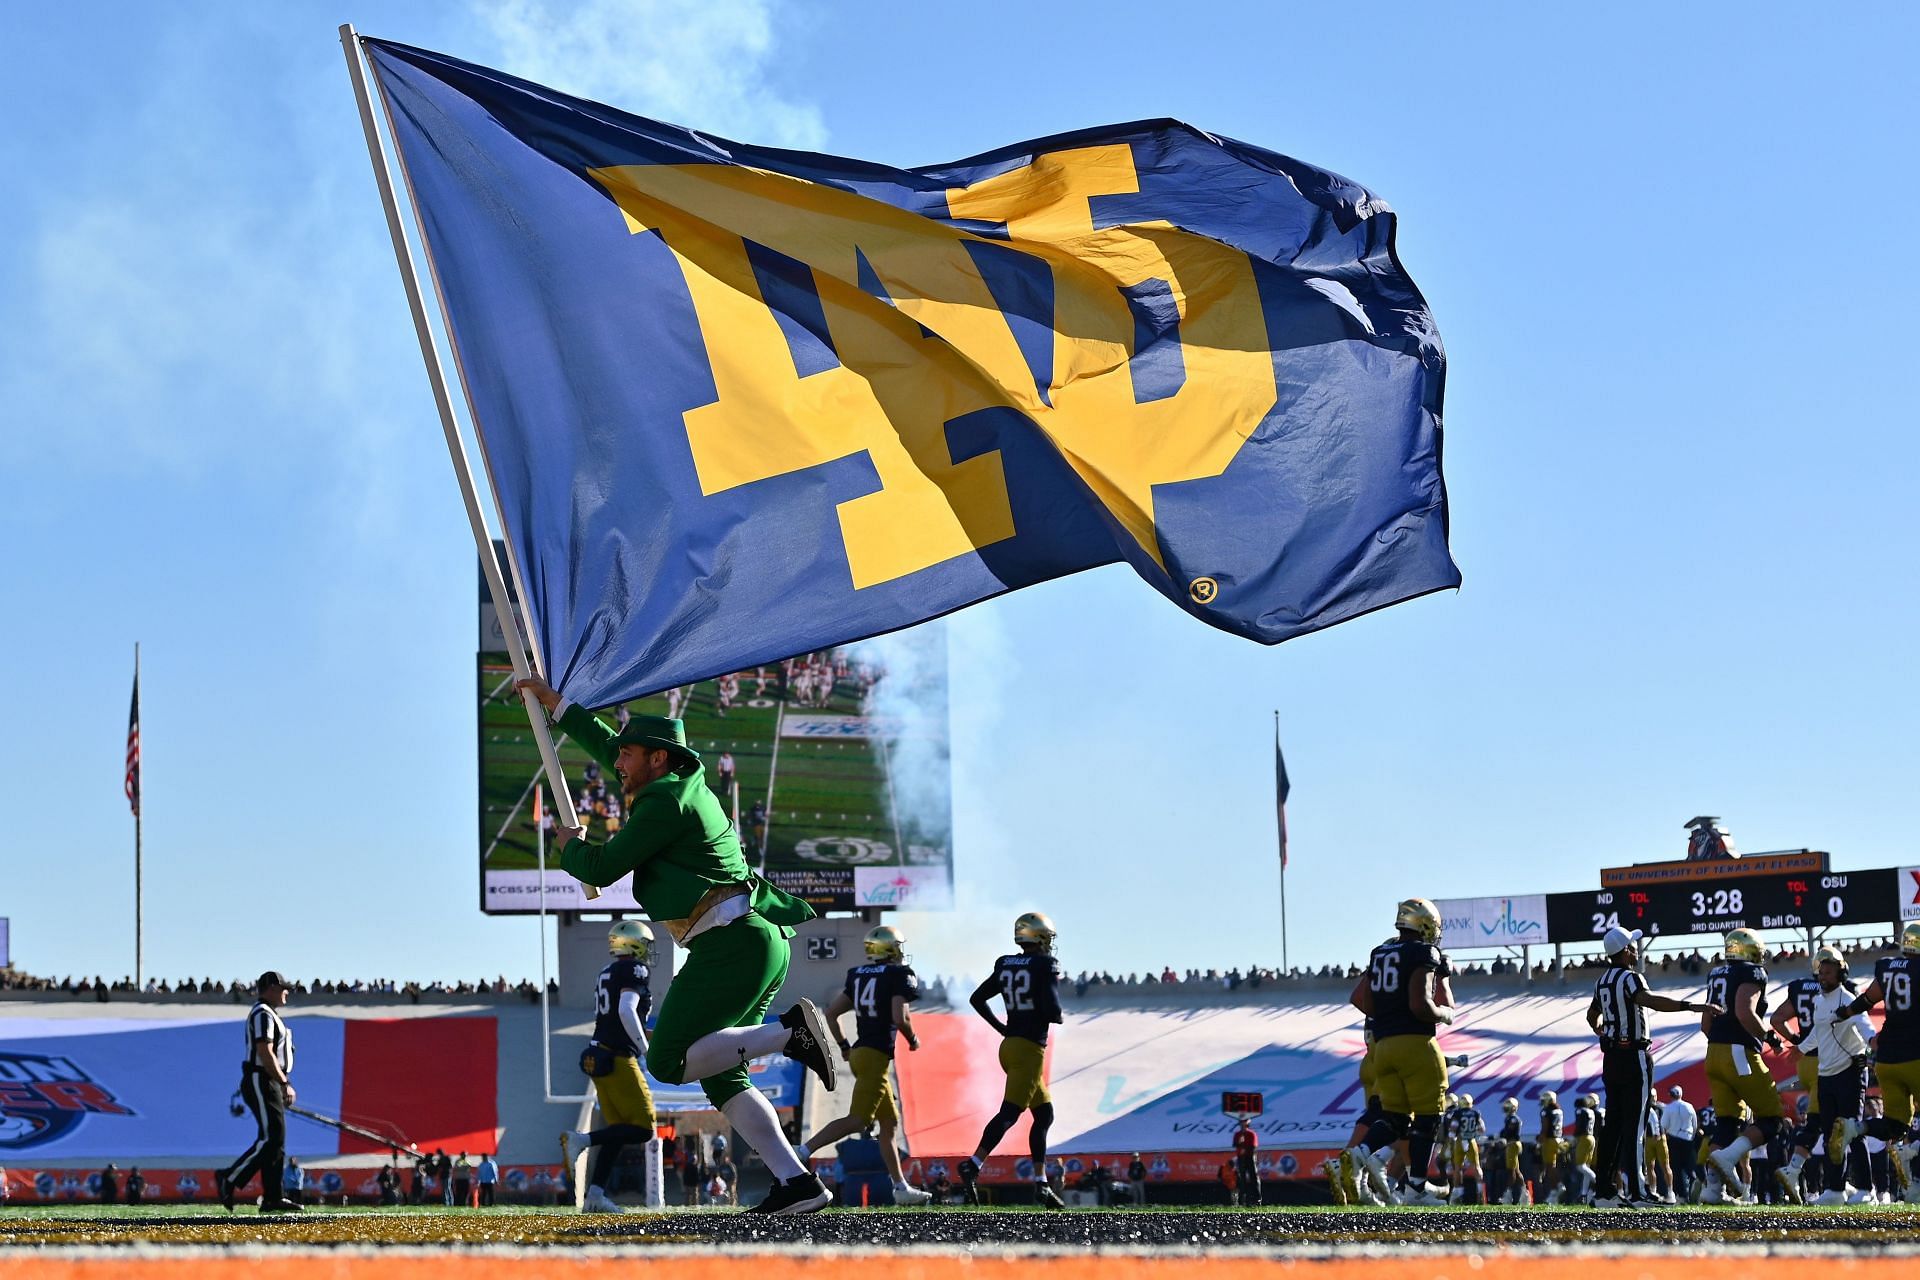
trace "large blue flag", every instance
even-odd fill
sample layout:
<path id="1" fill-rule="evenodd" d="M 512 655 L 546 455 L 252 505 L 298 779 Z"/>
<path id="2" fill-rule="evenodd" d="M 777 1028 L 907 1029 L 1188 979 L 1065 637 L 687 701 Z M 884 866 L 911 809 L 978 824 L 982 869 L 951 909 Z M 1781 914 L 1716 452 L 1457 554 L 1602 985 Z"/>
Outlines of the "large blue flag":
<path id="1" fill-rule="evenodd" d="M 1444 354 L 1430 313 L 1393 251 L 1394 216 L 1375 195 L 1338 175 L 1169 120 L 1127 124 L 1019 144 L 955 164 L 910 170 L 734 143 L 637 117 L 429 51 L 365 41 L 410 184 L 549 678 L 575 701 L 597 706 L 926 620 L 1009 590 L 1123 559 L 1162 594 L 1206 623 L 1271 644 L 1460 581 L 1449 554 L 1440 453 Z"/>

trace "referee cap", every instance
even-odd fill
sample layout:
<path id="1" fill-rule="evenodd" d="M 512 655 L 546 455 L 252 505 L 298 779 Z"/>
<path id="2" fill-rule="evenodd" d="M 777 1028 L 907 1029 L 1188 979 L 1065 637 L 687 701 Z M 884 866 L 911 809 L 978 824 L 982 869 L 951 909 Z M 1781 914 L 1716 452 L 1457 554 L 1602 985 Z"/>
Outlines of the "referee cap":
<path id="1" fill-rule="evenodd" d="M 256 990 L 264 990 L 270 988 L 289 988 L 291 984 L 278 971 L 268 970 L 262 973 L 256 981 Z"/>
<path id="2" fill-rule="evenodd" d="M 1609 929 L 1603 938 L 1603 948 L 1607 957 L 1613 957 L 1629 946 L 1637 945 L 1645 935 L 1639 930 L 1630 931 L 1617 925 Z"/>

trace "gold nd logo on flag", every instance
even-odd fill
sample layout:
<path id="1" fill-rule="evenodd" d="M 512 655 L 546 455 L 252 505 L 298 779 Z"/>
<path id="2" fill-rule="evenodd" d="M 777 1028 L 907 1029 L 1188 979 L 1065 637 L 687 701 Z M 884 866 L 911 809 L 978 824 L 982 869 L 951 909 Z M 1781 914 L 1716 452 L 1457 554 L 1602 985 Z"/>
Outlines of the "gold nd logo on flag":
<path id="1" fill-rule="evenodd" d="M 947 195 L 952 217 L 1005 225 L 1004 245 L 1046 262 L 1054 281 L 1053 376 L 1045 398 L 967 245 L 980 237 L 873 199 L 761 170 L 715 165 L 610 167 L 590 171 L 621 208 L 631 232 L 658 231 L 684 275 L 700 325 L 718 396 L 684 417 L 701 491 L 709 495 L 865 452 L 879 476 L 879 490 L 840 504 L 838 520 L 855 588 L 888 582 L 1015 536 L 1007 480 L 998 451 L 954 462 L 944 424 L 977 410 L 1011 406 L 1042 432 L 1149 557 L 1161 563 L 1155 531 L 1152 486 L 1221 474 L 1276 401 L 1275 379 L 1262 305 L 1246 253 L 1159 222 L 1096 228 L 1090 199 L 1139 190 L 1131 148 L 1115 144 L 1063 151 Z M 839 366 L 801 377 L 748 259 L 748 240 L 811 267 Z M 1136 322 L 1123 289 L 1163 281 L 1178 311 L 1184 382 L 1173 395 L 1139 404 L 1129 367 Z M 858 287 L 863 257 L 893 303 Z M 1207 603 L 1216 589 L 1204 578 L 1189 588 L 1195 602 Z"/>

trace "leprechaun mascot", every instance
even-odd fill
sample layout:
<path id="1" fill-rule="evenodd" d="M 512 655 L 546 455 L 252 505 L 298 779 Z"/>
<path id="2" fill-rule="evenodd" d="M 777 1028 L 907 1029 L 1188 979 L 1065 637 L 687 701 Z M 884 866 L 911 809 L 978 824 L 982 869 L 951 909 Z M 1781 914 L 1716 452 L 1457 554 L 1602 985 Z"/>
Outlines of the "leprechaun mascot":
<path id="1" fill-rule="evenodd" d="M 563 870 L 583 883 L 605 887 L 631 874 L 633 897 L 647 917 L 669 930 L 687 954 L 661 1005 L 646 1053 L 647 1070 L 668 1084 L 698 1080 L 708 1098 L 761 1157 L 777 1181 L 769 1197 L 752 1212 L 787 1214 L 811 1212 L 829 1204 L 830 1194 L 789 1145 L 773 1107 L 749 1081 L 748 1062 L 778 1051 L 814 1070 L 832 1090 L 836 1072 L 824 1019 L 811 1001 L 802 998 L 774 1023 L 762 1022 L 787 973 L 792 926 L 813 917 L 812 909 L 749 871 L 737 834 L 705 778 L 701 759 L 687 744 L 681 720 L 637 715 L 618 731 L 535 677 L 519 683 L 538 697 L 556 726 L 621 780 L 627 812 L 619 831 L 602 844 L 588 840 L 581 827 L 556 832 Z"/>

